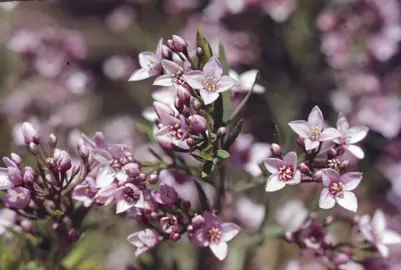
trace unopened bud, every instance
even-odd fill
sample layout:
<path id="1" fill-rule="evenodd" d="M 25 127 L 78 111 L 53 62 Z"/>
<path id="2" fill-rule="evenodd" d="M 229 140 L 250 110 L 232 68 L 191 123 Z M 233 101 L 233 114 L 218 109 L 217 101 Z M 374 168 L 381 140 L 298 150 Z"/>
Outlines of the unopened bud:
<path id="1" fill-rule="evenodd" d="M 223 137 L 225 136 L 227 132 L 227 128 L 225 127 L 219 127 L 216 134 L 218 137 Z"/>
<path id="2" fill-rule="evenodd" d="M 203 56 L 204 52 L 202 48 L 201 47 L 197 47 L 196 52 L 196 56 L 199 58 Z"/>
<path id="3" fill-rule="evenodd" d="M 174 103 L 174 105 L 178 112 L 182 112 L 184 108 L 184 106 L 185 104 L 177 97 Z"/>
<path id="4" fill-rule="evenodd" d="M 57 139 L 56 135 L 52 133 L 52 134 L 49 135 L 49 146 L 52 148 L 56 147 L 57 143 Z"/>
<path id="5" fill-rule="evenodd" d="M 170 239 L 173 241 L 178 241 L 180 239 L 181 235 L 179 233 L 175 232 L 170 234 Z"/>
<path id="6" fill-rule="evenodd" d="M 68 238 L 69 242 L 76 242 L 79 238 L 79 232 L 77 230 L 73 229 L 71 229 L 68 233 Z"/>
<path id="7" fill-rule="evenodd" d="M 149 180 L 148 180 L 150 184 L 154 185 L 157 184 L 159 177 L 157 174 L 152 174 L 149 176 Z"/>
<path id="8" fill-rule="evenodd" d="M 337 255 L 334 259 L 334 263 L 337 265 L 343 265 L 348 263 L 349 261 L 349 257 L 348 255 L 344 253 L 341 253 Z"/>
<path id="9" fill-rule="evenodd" d="M 124 166 L 124 170 L 127 175 L 134 178 L 138 176 L 141 172 L 138 164 L 133 162 L 130 162 Z"/>
<path id="10" fill-rule="evenodd" d="M 32 225 L 32 221 L 25 219 L 23 219 L 20 224 L 20 225 L 24 231 L 25 232 L 31 232 L 33 227 Z"/>
<path id="11" fill-rule="evenodd" d="M 310 170 L 309 166 L 308 166 L 304 163 L 300 163 L 298 166 L 298 167 L 301 172 L 302 173 L 306 175 L 310 175 L 311 174 L 311 170 Z"/>
<path id="12" fill-rule="evenodd" d="M 188 225 L 187 227 L 187 231 L 190 232 L 192 232 L 194 229 L 192 225 Z"/>
<path id="13" fill-rule="evenodd" d="M 304 139 L 300 137 L 298 137 L 297 142 L 298 145 L 303 148 L 305 146 L 304 143 Z"/>
<path id="14" fill-rule="evenodd" d="M 197 99 L 195 97 L 192 103 L 192 107 L 195 111 L 199 112 L 202 106 L 202 103 Z"/>
<path id="15" fill-rule="evenodd" d="M 187 103 L 191 97 L 191 93 L 189 89 L 187 87 L 189 86 L 184 85 L 179 87 L 178 86 L 177 92 L 177 96 L 182 102 Z"/>
<path id="16" fill-rule="evenodd" d="M 39 149 L 38 144 L 36 144 L 33 142 L 32 141 L 29 145 L 29 150 L 33 155 L 37 155 L 39 151 Z"/>
<path id="17" fill-rule="evenodd" d="M 317 171 L 317 173 L 316 171 L 312 177 L 312 180 L 315 182 L 321 182 L 322 180 L 322 175 L 321 171 Z"/>
<path id="18" fill-rule="evenodd" d="M 79 173 L 81 167 L 78 165 L 74 165 L 72 168 L 72 175 L 75 175 Z"/>
<path id="19" fill-rule="evenodd" d="M 185 39 L 182 38 L 182 37 L 175 35 L 172 36 L 173 46 L 175 51 L 178 52 L 186 53 L 188 45 L 188 44 Z"/>
<path id="20" fill-rule="evenodd" d="M 271 149 L 272 153 L 276 156 L 281 156 L 282 151 L 282 147 L 279 145 L 275 143 L 272 143 L 271 145 Z"/>
<path id="21" fill-rule="evenodd" d="M 168 48 L 172 50 L 173 51 L 175 51 L 174 47 L 174 43 L 172 39 L 168 39 L 167 42 Z"/>
<path id="22" fill-rule="evenodd" d="M 155 111 L 159 119 L 161 118 L 161 114 L 162 115 L 168 114 L 174 116 L 175 114 L 172 108 L 168 105 L 164 103 L 158 102 L 154 102 L 153 105 Z"/>
<path id="23" fill-rule="evenodd" d="M 18 165 L 16 166 L 20 166 L 22 162 L 22 159 L 20 155 L 19 157 L 19 155 L 15 153 L 11 153 L 10 156 L 12 161 L 13 161 Z"/>
<path id="24" fill-rule="evenodd" d="M 333 158 L 337 157 L 338 153 L 337 152 L 334 148 L 331 148 L 329 149 L 327 154 L 329 159 L 333 159 Z"/>
<path id="25" fill-rule="evenodd" d="M 332 216 L 328 216 L 324 219 L 323 223 L 326 227 L 332 224 L 333 220 L 333 217 Z"/>
<path id="26" fill-rule="evenodd" d="M 288 231 L 284 233 L 284 240 L 289 243 L 293 243 L 295 242 L 295 238 L 293 233 L 289 231 Z"/>
<path id="27" fill-rule="evenodd" d="M 12 183 L 16 186 L 19 186 L 23 184 L 24 183 L 23 178 L 23 176 L 18 168 L 12 167 L 8 167 L 7 169 L 8 173 L 8 177 Z"/>
<path id="28" fill-rule="evenodd" d="M 145 182 L 146 180 L 146 174 L 142 173 L 140 173 L 140 175 L 138 177 L 139 182 Z"/>
<path id="29" fill-rule="evenodd" d="M 190 201 L 185 200 L 184 202 L 183 200 L 183 207 L 184 211 L 188 211 L 190 209 L 191 205 Z"/>
<path id="30" fill-rule="evenodd" d="M 58 223 L 53 223 L 52 225 L 52 229 L 55 231 L 57 231 L 60 226 L 60 224 Z"/>
<path id="31" fill-rule="evenodd" d="M 196 145 L 195 144 L 195 140 L 191 137 L 190 137 L 186 139 L 186 142 L 189 147 Z"/>
<path id="32" fill-rule="evenodd" d="M 184 105 L 182 110 L 181 113 L 183 116 L 187 118 L 190 117 L 191 113 L 188 107 Z"/>
<path id="33" fill-rule="evenodd" d="M 172 53 L 169 47 L 168 47 L 164 45 L 162 47 L 162 54 L 163 58 L 168 59 L 170 59 L 172 55 Z"/>
<path id="34" fill-rule="evenodd" d="M 89 156 L 89 150 L 85 143 L 83 139 L 81 139 L 83 138 L 79 139 L 78 144 L 78 153 L 80 157 L 84 160 L 87 160 Z"/>
<path id="35" fill-rule="evenodd" d="M 200 115 L 193 115 L 188 117 L 189 123 L 190 123 L 190 127 L 194 133 L 195 132 L 196 134 L 200 134 L 206 131 L 208 128 L 207 120 L 202 116 Z"/>
<path id="36" fill-rule="evenodd" d="M 25 186 L 29 188 L 33 187 L 33 185 L 35 178 L 35 172 L 33 168 L 28 166 L 23 169 L 25 170 L 24 173 L 23 178 Z"/>
<path id="37" fill-rule="evenodd" d="M 24 122 L 22 125 L 22 131 L 24 139 L 25 144 L 30 145 L 31 143 L 38 144 L 39 144 L 40 140 L 39 136 L 39 132 L 37 130 L 32 124 L 28 122 Z"/>

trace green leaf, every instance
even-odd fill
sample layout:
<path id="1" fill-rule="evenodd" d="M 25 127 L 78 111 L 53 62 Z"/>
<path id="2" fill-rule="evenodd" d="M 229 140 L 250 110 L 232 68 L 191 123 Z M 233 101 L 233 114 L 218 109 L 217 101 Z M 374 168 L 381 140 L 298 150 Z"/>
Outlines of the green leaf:
<path id="1" fill-rule="evenodd" d="M 203 50 L 203 54 L 198 61 L 199 69 L 202 69 L 203 67 L 207 62 L 213 54 L 212 49 L 207 37 L 202 31 L 203 30 L 198 29 L 197 32 L 196 41 L 197 47 L 199 47 Z"/>
<path id="2" fill-rule="evenodd" d="M 236 124 L 232 130 L 227 136 L 227 138 L 224 145 L 224 149 L 228 150 L 230 147 L 234 142 L 238 136 L 241 131 L 243 123 L 243 119 L 240 119 Z"/>
<path id="3" fill-rule="evenodd" d="M 230 154 L 226 151 L 222 149 L 218 149 L 220 150 L 217 150 L 217 156 L 223 159 L 229 158 L 230 156 Z"/>
<path id="4" fill-rule="evenodd" d="M 235 109 L 232 114 L 231 113 L 230 120 L 231 120 L 235 119 L 238 114 L 239 114 L 250 97 L 253 91 L 253 89 L 259 76 L 259 72 L 258 72 L 252 87 L 251 89 L 245 97 L 241 102 Z"/>
<path id="5" fill-rule="evenodd" d="M 213 160 L 214 155 L 213 146 L 214 145 L 210 145 L 206 147 L 201 153 L 201 157 L 206 160 L 209 161 Z"/>
<path id="6" fill-rule="evenodd" d="M 63 216 L 64 214 L 65 213 L 61 210 L 56 210 L 53 212 L 54 216 Z"/>
<path id="7" fill-rule="evenodd" d="M 215 168 L 215 164 L 211 161 L 208 161 L 204 164 L 201 175 L 203 177 L 201 178 L 206 178 L 214 169 Z"/>
<path id="8" fill-rule="evenodd" d="M 221 94 L 223 103 L 223 116 L 222 118 L 225 123 L 229 120 L 232 108 L 232 92 L 230 91 L 226 91 Z M 224 47 L 222 43 L 220 41 L 219 46 L 219 59 L 221 63 L 223 70 L 223 74 L 227 75 L 229 69 L 227 61 Z"/>

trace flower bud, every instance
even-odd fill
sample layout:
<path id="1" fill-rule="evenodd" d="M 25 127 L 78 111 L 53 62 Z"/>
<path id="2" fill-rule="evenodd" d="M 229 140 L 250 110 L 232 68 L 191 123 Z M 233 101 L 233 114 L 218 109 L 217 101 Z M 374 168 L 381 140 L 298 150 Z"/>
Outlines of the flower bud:
<path id="1" fill-rule="evenodd" d="M 71 242 L 76 242 L 79 238 L 79 232 L 75 229 L 71 229 L 68 233 L 68 241 Z"/>
<path id="2" fill-rule="evenodd" d="M 15 153 L 11 153 L 10 156 L 12 161 L 16 163 L 17 166 L 20 166 L 22 163 L 22 159 L 20 155 L 19 157 L 19 155 Z"/>
<path id="3" fill-rule="evenodd" d="M 193 229 L 197 229 L 201 227 L 205 221 L 206 220 L 202 217 L 204 216 L 199 215 L 195 215 L 192 219 L 191 222 L 191 226 L 192 224 Z"/>
<path id="4" fill-rule="evenodd" d="M 288 231 L 284 233 L 284 240 L 289 243 L 293 243 L 295 242 L 295 238 L 293 233 L 289 231 Z"/>
<path id="5" fill-rule="evenodd" d="M 152 174 L 149 176 L 149 180 L 148 180 L 150 184 L 154 185 L 157 184 L 159 178 L 157 174 Z"/>
<path id="6" fill-rule="evenodd" d="M 39 144 L 40 140 L 39 136 L 39 132 L 36 130 L 32 124 L 28 122 L 24 122 L 22 125 L 22 131 L 24 139 L 25 144 L 30 145 L 31 143 L 38 144 Z"/>
<path id="7" fill-rule="evenodd" d="M 87 160 L 89 157 L 89 153 L 90 155 L 88 147 L 86 146 L 84 141 L 81 137 L 78 142 L 77 149 L 78 147 L 78 153 L 80 157 L 84 160 Z"/>
<path id="8" fill-rule="evenodd" d="M 57 149 L 55 149 L 54 154 L 54 158 L 57 169 L 62 173 L 64 173 L 68 171 L 72 166 L 71 159 L 66 151 Z"/>
<path id="9" fill-rule="evenodd" d="M 332 216 L 328 216 L 324 219 L 323 223 L 325 227 L 326 225 L 326 227 L 332 224 L 333 220 L 333 217 Z"/>
<path id="10" fill-rule="evenodd" d="M 196 145 L 195 144 L 195 140 L 192 138 L 190 137 L 186 139 L 186 142 L 189 147 Z"/>
<path id="11" fill-rule="evenodd" d="M 184 108 L 185 103 L 177 97 L 174 103 L 174 105 L 178 112 L 182 112 Z"/>
<path id="12" fill-rule="evenodd" d="M 188 45 L 188 44 L 185 39 L 182 38 L 182 37 L 175 35 L 172 36 L 173 46 L 175 51 L 178 52 L 186 53 Z"/>
<path id="13" fill-rule="evenodd" d="M 25 186 L 30 188 L 33 187 L 33 184 L 35 180 L 35 172 L 33 168 L 28 166 L 23 169 L 25 169 L 23 177 L 24 182 Z"/>
<path id="14" fill-rule="evenodd" d="M 162 183 L 160 186 L 160 198 L 163 204 L 165 205 L 172 206 L 178 199 L 178 194 L 174 188 L 166 184 Z"/>
<path id="15" fill-rule="evenodd" d="M 298 167 L 301 172 L 302 173 L 306 175 L 310 175 L 311 174 L 311 170 L 310 170 L 309 166 L 308 166 L 304 163 L 300 163 L 298 166 Z"/>
<path id="16" fill-rule="evenodd" d="M 182 102 L 187 103 L 191 97 L 192 96 L 190 91 L 186 85 L 185 84 L 177 88 L 177 96 Z"/>
<path id="17" fill-rule="evenodd" d="M 202 48 L 201 47 L 197 47 L 196 52 L 196 56 L 199 58 L 203 56 L 204 52 Z"/>
<path id="18" fill-rule="evenodd" d="M 190 129 L 191 127 L 192 131 L 198 134 L 200 134 L 206 131 L 208 127 L 207 122 L 207 121 L 203 116 L 199 115 L 191 115 L 193 116 L 189 116 L 188 118 L 190 125 Z"/>
<path id="19" fill-rule="evenodd" d="M 183 116 L 187 118 L 190 117 L 191 113 L 188 107 L 184 105 L 182 110 L 181 113 Z"/>
<path id="20" fill-rule="evenodd" d="M 14 167 L 8 167 L 8 177 L 13 184 L 15 186 L 19 186 L 23 184 L 24 183 L 22 174 L 21 174 L 20 170 Z"/>
<path id="21" fill-rule="evenodd" d="M 192 103 L 192 106 L 193 110 L 197 111 L 198 112 L 199 112 L 202 106 L 202 103 L 197 99 L 195 97 Z"/>
<path id="22" fill-rule="evenodd" d="M 29 150 L 33 155 L 37 155 L 39 151 L 39 149 L 38 144 L 36 144 L 33 142 L 32 141 L 29 145 Z"/>
<path id="23" fill-rule="evenodd" d="M 142 173 L 140 173 L 140 175 L 138 177 L 139 182 L 145 182 L 146 180 L 146 174 Z"/>
<path id="24" fill-rule="evenodd" d="M 49 135 L 49 146 L 52 148 L 56 147 L 57 143 L 57 139 L 56 135 L 52 133 L 52 134 Z"/>
<path id="25" fill-rule="evenodd" d="M 179 233 L 175 232 L 176 233 L 171 233 L 170 235 L 170 239 L 173 241 L 178 241 L 180 239 L 181 235 Z"/>
<path id="26" fill-rule="evenodd" d="M 219 137 L 223 137 L 225 136 L 227 132 L 227 128 L 225 127 L 219 127 L 217 131 L 217 134 L 215 134 Z"/>
<path id="27" fill-rule="evenodd" d="M 168 39 L 167 42 L 167 44 L 168 48 L 172 50 L 173 51 L 175 51 L 174 44 L 173 40 L 172 39 Z"/>
<path id="28" fill-rule="evenodd" d="M 163 45 L 162 48 L 162 54 L 163 58 L 168 59 L 170 59 L 172 55 L 172 53 L 170 49 L 170 48 L 165 45 Z"/>
<path id="29" fill-rule="evenodd" d="M 327 154 L 329 159 L 333 159 L 333 158 L 337 157 L 338 153 L 337 152 L 334 148 L 331 148 L 329 149 Z"/>
<path id="30" fill-rule="evenodd" d="M 172 108 L 168 105 L 164 103 L 158 102 L 154 102 L 153 105 L 155 111 L 159 119 L 161 118 L 161 116 L 166 114 L 174 116 L 175 114 Z"/>
<path id="31" fill-rule="evenodd" d="M 72 174 L 74 175 L 78 174 L 81 168 L 79 165 L 74 165 L 72 168 Z"/>
<path id="32" fill-rule="evenodd" d="M 317 173 L 316 171 L 312 177 L 312 180 L 315 182 L 321 182 L 322 180 L 322 175 L 321 171 L 317 171 Z"/>
<path id="33" fill-rule="evenodd" d="M 138 176 L 141 172 L 138 164 L 133 162 L 127 163 L 129 164 L 124 165 L 124 170 L 127 175 L 134 178 Z"/>
<path id="34" fill-rule="evenodd" d="M 300 137 L 298 137 L 297 142 L 298 145 L 303 148 L 305 146 L 304 143 L 304 139 Z"/>
<path id="35" fill-rule="evenodd" d="M 25 232 L 31 232 L 33 228 L 32 223 L 32 221 L 27 219 L 23 219 L 20 224 L 20 225 L 24 231 Z"/>
<path id="36" fill-rule="evenodd" d="M 275 143 L 272 143 L 271 146 L 271 150 L 274 155 L 279 156 L 281 155 L 282 151 L 282 147 L 279 145 Z"/>

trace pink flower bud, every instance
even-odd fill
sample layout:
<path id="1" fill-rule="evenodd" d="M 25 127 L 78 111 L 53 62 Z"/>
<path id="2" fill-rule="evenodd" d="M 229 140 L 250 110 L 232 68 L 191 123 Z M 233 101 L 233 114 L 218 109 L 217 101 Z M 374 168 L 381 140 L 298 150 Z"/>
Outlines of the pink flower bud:
<path id="1" fill-rule="evenodd" d="M 174 116 L 175 114 L 173 110 L 169 105 L 159 102 L 154 102 L 153 105 L 155 111 L 159 119 L 161 118 L 161 116 L 166 114 Z"/>
<path id="2" fill-rule="evenodd" d="M 206 131 L 208 127 L 207 122 L 207 120 L 203 117 L 199 115 L 193 115 L 188 118 L 188 119 L 190 123 L 190 127 L 194 133 L 200 134 Z"/>
<path id="3" fill-rule="evenodd" d="M 176 108 L 178 112 L 182 112 L 184 108 L 185 104 L 184 102 L 177 97 L 174 103 L 174 107 Z"/>
<path id="4" fill-rule="evenodd" d="M 83 139 L 81 139 L 83 138 L 79 139 L 77 149 L 78 147 L 78 153 L 80 157 L 84 160 L 87 160 L 89 157 L 89 150 L 85 143 Z"/>
<path id="5" fill-rule="evenodd" d="M 310 170 L 309 166 L 308 166 L 304 163 L 302 163 L 298 165 L 298 167 L 301 172 L 302 173 L 306 175 L 310 175 L 311 174 L 311 170 Z"/>
<path id="6" fill-rule="evenodd" d="M 37 155 L 39 151 L 39 149 L 38 144 L 37 144 L 33 142 L 32 141 L 29 145 L 29 150 L 33 155 Z"/>
<path id="7" fill-rule="evenodd" d="M 40 140 L 39 136 L 39 132 L 36 130 L 32 124 L 28 122 L 24 122 L 22 125 L 22 131 L 24 139 L 25 144 L 30 145 L 31 143 L 38 144 L 39 144 Z"/>
<path id="8" fill-rule="evenodd" d="M 219 127 L 217 131 L 217 134 L 215 134 L 219 137 L 223 137 L 225 136 L 227 132 L 227 128 L 225 127 Z"/>
<path id="9" fill-rule="evenodd" d="M 338 154 L 336 150 L 332 148 L 329 149 L 327 154 L 330 159 L 332 159 L 336 157 L 337 157 Z"/>
<path id="10" fill-rule="evenodd" d="M 8 177 L 13 184 L 15 186 L 19 186 L 23 184 L 24 183 L 23 179 L 23 175 L 22 175 L 20 170 L 15 167 L 8 167 Z"/>
<path id="11" fill-rule="evenodd" d="M 326 227 L 327 226 L 331 225 L 333 221 L 333 217 L 332 216 L 328 216 L 324 219 L 323 223 Z"/>
<path id="12" fill-rule="evenodd" d="M 192 224 L 193 229 L 197 229 L 201 227 L 204 224 L 205 220 L 202 215 L 196 215 L 192 218 L 191 222 L 191 226 Z"/>
<path id="13" fill-rule="evenodd" d="M 130 162 L 124 166 L 124 170 L 127 175 L 134 178 L 138 176 L 141 172 L 138 164 L 133 162 Z"/>
<path id="14" fill-rule="evenodd" d="M 185 52 L 187 51 L 188 43 L 182 37 L 175 35 L 173 35 L 172 38 L 174 50 L 177 52 Z"/>
<path id="15" fill-rule="evenodd" d="M 151 174 L 149 177 L 149 183 L 153 185 L 157 184 L 159 177 L 157 174 Z"/>
<path id="16" fill-rule="evenodd" d="M 304 143 L 304 139 L 300 137 L 298 137 L 297 142 L 298 145 L 303 148 L 305 146 Z"/>
<path id="17" fill-rule="evenodd" d="M 275 143 L 272 143 L 271 146 L 271 150 L 274 155 L 279 156 L 281 155 L 282 151 L 282 147 L 279 145 Z"/>
<path id="18" fill-rule="evenodd" d="M 142 173 L 140 173 L 140 175 L 138 177 L 138 181 L 141 182 L 145 182 L 146 180 L 146 174 Z"/>
<path id="19" fill-rule="evenodd" d="M 31 232 L 33 227 L 32 225 L 32 221 L 25 219 L 23 219 L 20 224 L 20 225 L 25 232 Z"/>
<path id="20" fill-rule="evenodd" d="M 182 85 L 184 86 L 178 87 L 177 92 L 177 96 L 181 102 L 187 103 L 191 97 L 192 96 L 190 91 L 186 85 Z"/>
<path id="21" fill-rule="evenodd" d="M 202 106 L 202 104 L 198 99 L 194 99 L 194 101 L 192 103 L 192 107 L 195 111 L 199 112 Z"/>
<path id="22" fill-rule="evenodd" d="M 312 180 L 315 182 L 321 182 L 322 180 L 322 173 L 321 171 L 317 171 L 317 173 L 316 171 L 312 177 Z"/>
<path id="23" fill-rule="evenodd" d="M 201 57 L 203 56 L 204 52 L 202 48 L 201 47 L 197 47 L 196 52 L 196 56 L 200 58 Z"/>
<path id="24" fill-rule="evenodd" d="M 64 173 L 68 171 L 72 166 L 71 159 L 66 151 L 65 151 L 57 149 L 54 152 L 54 160 L 57 168 L 60 172 Z"/>
<path id="25" fill-rule="evenodd" d="M 56 135 L 52 133 L 52 134 L 49 135 L 49 146 L 52 148 L 56 147 L 57 143 L 57 139 Z"/>
<path id="26" fill-rule="evenodd" d="M 171 206 L 178 200 L 178 195 L 175 189 L 172 187 L 166 184 L 162 183 L 160 186 L 160 198 L 162 202 L 162 204 L 166 205 Z"/>
<path id="27" fill-rule="evenodd" d="M 176 233 L 171 233 L 170 235 L 170 239 L 175 242 L 179 240 L 181 236 L 179 233 L 175 232 Z"/>
<path id="28" fill-rule="evenodd" d="M 162 54 L 163 58 L 168 59 L 170 59 L 172 55 L 171 49 L 165 45 L 163 45 L 162 48 Z"/>
<path id="29" fill-rule="evenodd" d="M 295 238 L 293 232 L 287 231 L 286 233 L 285 231 L 284 237 L 285 241 L 289 243 L 293 243 L 295 242 Z"/>
<path id="30" fill-rule="evenodd" d="M 195 146 L 195 140 L 192 138 L 190 137 L 186 139 L 186 142 L 189 147 L 193 146 L 194 144 Z"/>
<path id="31" fill-rule="evenodd" d="M 15 162 L 17 166 L 20 166 L 22 162 L 22 159 L 20 155 L 19 157 L 19 155 L 15 153 L 12 153 L 10 154 L 11 160 Z"/>
<path id="32" fill-rule="evenodd" d="M 72 242 L 76 242 L 79 238 L 79 232 L 75 229 L 71 229 L 68 233 L 68 241 L 72 243 Z"/>
<path id="33" fill-rule="evenodd" d="M 172 39 L 168 39 L 167 42 L 168 47 L 172 50 L 175 51 L 174 44 L 173 40 Z"/>
<path id="34" fill-rule="evenodd" d="M 32 187 L 35 180 L 35 172 L 33 168 L 28 166 L 24 168 L 25 170 L 23 177 L 24 182 L 25 186 L 30 187 Z"/>

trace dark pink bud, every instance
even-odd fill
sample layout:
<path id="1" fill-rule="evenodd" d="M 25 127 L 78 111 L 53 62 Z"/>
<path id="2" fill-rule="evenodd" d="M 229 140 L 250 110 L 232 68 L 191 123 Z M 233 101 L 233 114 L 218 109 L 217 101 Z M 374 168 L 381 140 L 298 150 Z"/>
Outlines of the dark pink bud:
<path id="1" fill-rule="evenodd" d="M 186 139 L 186 142 L 189 147 L 190 145 L 190 147 L 195 145 L 195 140 L 192 138 L 190 137 Z"/>
<path id="2" fill-rule="evenodd" d="M 273 154 L 277 156 L 281 156 L 282 151 L 282 147 L 279 145 L 275 143 L 272 143 L 271 146 L 271 150 Z"/>
<path id="3" fill-rule="evenodd" d="M 341 265 L 345 264 L 349 262 L 349 257 L 348 255 L 344 253 L 341 253 L 337 255 L 334 259 L 334 263 L 337 265 Z"/>
<path id="4" fill-rule="evenodd" d="M 302 173 L 306 175 L 310 175 L 311 174 L 311 170 L 310 170 L 309 166 L 304 163 L 300 163 L 298 166 L 298 167 L 301 172 Z"/>
<path id="5" fill-rule="evenodd" d="M 79 238 L 79 232 L 75 229 L 71 229 L 68 233 L 68 238 L 69 242 L 76 242 Z"/>
<path id="6" fill-rule="evenodd" d="M 162 48 L 162 54 L 163 58 L 168 59 L 170 59 L 172 55 L 171 49 L 165 45 L 163 45 Z"/>
<path id="7" fill-rule="evenodd" d="M 175 35 L 172 36 L 173 46 L 176 52 L 185 52 L 187 51 L 188 43 L 182 37 Z"/>
<path id="8" fill-rule="evenodd" d="M 128 176 L 135 178 L 136 177 L 141 173 L 140 169 L 138 164 L 133 162 L 130 162 L 124 166 L 124 170 Z"/>
<path id="9" fill-rule="evenodd" d="M 27 187 L 32 187 L 35 179 L 35 172 L 33 168 L 28 166 L 23 169 L 25 169 L 23 177 L 24 182 Z"/>
<path id="10" fill-rule="evenodd" d="M 185 104 L 184 102 L 177 97 L 174 103 L 174 105 L 178 112 L 182 112 L 184 108 Z"/>
<path id="11" fill-rule="evenodd" d="M 200 115 L 191 115 L 193 116 L 189 116 L 188 118 L 190 125 L 190 129 L 191 127 L 192 131 L 198 134 L 200 134 L 206 131 L 208 127 L 206 119 Z"/>
<path id="12" fill-rule="evenodd" d="M 179 100 L 185 103 L 189 102 L 188 101 L 191 97 L 191 93 L 189 89 L 188 89 L 186 85 L 182 85 L 184 86 L 178 87 L 177 92 L 177 96 Z"/>
<path id="13" fill-rule="evenodd" d="M 217 131 L 217 134 L 215 134 L 219 137 L 223 137 L 225 136 L 227 132 L 227 128 L 225 127 L 219 127 Z"/>
<path id="14" fill-rule="evenodd" d="M 191 205 L 190 201 L 187 201 L 187 200 L 183 202 L 183 208 L 186 212 L 187 211 L 190 209 Z"/>
<path id="15" fill-rule="evenodd" d="M 84 160 L 87 160 L 89 157 L 89 150 L 85 143 L 83 139 L 81 139 L 83 138 L 79 139 L 77 149 L 78 147 L 78 153 L 80 157 Z"/>
<path id="16" fill-rule="evenodd" d="M 24 122 L 22 125 L 22 131 L 24 139 L 25 144 L 30 145 L 31 143 L 38 144 L 39 144 L 40 140 L 39 136 L 39 132 L 34 127 L 31 123 L 27 122 Z"/>
<path id="17" fill-rule="evenodd" d="M 317 173 L 316 171 L 312 177 L 312 180 L 316 182 L 321 182 L 322 180 L 322 175 L 321 171 L 317 171 Z"/>
<path id="18" fill-rule="evenodd" d="M 174 44 L 173 40 L 172 39 L 168 39 L 167 42 L 168 47 L 172 50 L 175 51 Z"/>
<path id="19" fill-rule="evenodd" d="M 202 104 L 198 99 L 194 99 L 194 101 L 192 103 L 192 107 L 195 111 L 199 112 L 202 106 Z"/>
<path id="20" fill-rule="evenodd" d="M 140 173 L 140 175 L 138 177 L 139 182 L 145 182 L 146 180 L 146 174 L 142 173 Z"/>
<path id="21" fill-rule="evenodd" d="M 337 157 L 338 154 L 336 150 L 332 148 L 329 149 L 327 154 L 330 159 L 332 159 L 336 157 Z"/>
<path id="22" fill-rule="evenodd" d="M 164 205 L 168 205 L 170 206 L 174 204 L 178 199 L 178 195 L 175 189 L 172 187 L 166 184 L 162 183 L 160 186 L 160 198 Z"/>
<path id="23" fill-rule="evenodd" d="M 23 175 L 22 175 L 20 170 L 15 167 L 8 167 L 8 177 L 13 184 L 14 186 L 18 186 L 22 185 L 24 181 L 23 180 Z"/>
<path id="24" fill-rule="evenodd" d="M 331 225 L 333 221 L 333 217 L 332 216 L 328 216 L 324 219 L 323 223 L 326 227 L 327 226 Z"/>
<path id="25" fill-rule="evenodd" d="M 171 233 L 170 235 L 170 239 L 173 241 L 178 241 L 180 239 L 181 235 L 180 234 L 176 232 L 177 233 Z"/>
<path id="26" fill-rule="evenodd" d="M 199 58 L 203 56 L 204 52 L 202 48 L 201 47 L 197 47 L 196 52 L 196 56 Z"/>
<path id="27" fill-rule="evenodd" d="M 298 145 L 303 148 L 304 146 L 304 139 L 300 137 L 298 137 L 297 142 Z"/>
<path id="28" fill-rule="evenodd" d="M 192 224 L 193 229 L 197 229 L 201 227 L 204 224 L 205 220 L 202 215 L 196 215 L 192 218 L 191 222 L 191 226 Z"/>
<path id="29" fill-rule="evenodd" d="M 153 185 L 157 184 L 159 177 L 157 174 L 151 174 L 149 177 L 149 183 Z"/>
<path id="30" fill-rule="evenodd" d="M 190 117 L 191 113 L 189 109 L 186 105 L 184 105 L 182 110 L 181 113 L 183 116 L 187 118 Z"/>
<path id="31" fill-rule="evenodd" d="M 57 139 L 56 135 L 52 133 L 52 134 L 49 135 L 49 146 L 52 148 L 56 147 L 57 143 Z"/>
<path id="32" fill-rule="evenodd" d="M 57 169 L 62 173 L 64 173 L 68 171 L 72 166 L 71 159 L 66 151 L 55 149 L 54 154 L 54 159 Z"/>
<path id="33" fill-rule="evenodd" d="M 74 175 L 78 174 L 80 170 L 80 166 L 78 165 L 74 165 L 72 168 L 72 174 Z"/>

